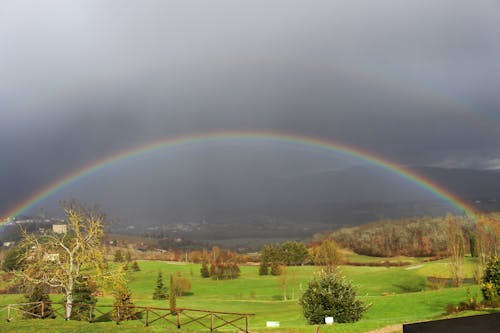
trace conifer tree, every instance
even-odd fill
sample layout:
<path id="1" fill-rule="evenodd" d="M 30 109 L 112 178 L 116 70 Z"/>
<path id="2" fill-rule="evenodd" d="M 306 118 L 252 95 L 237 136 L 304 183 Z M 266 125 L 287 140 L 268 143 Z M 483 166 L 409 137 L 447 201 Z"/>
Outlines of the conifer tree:
<path id="1" fill-rule="evenodd" d="M 114 254 L 114 262 L 122 262 L 124 261 L 122 253 L 120 249 L 117 249 Z"/>
<path id="2" fill-rule="evenodd" d="M 91 306 L 93 306 L 97 303 L 97 299 L 92 295 L 93 291 L 90 287 L 89 284 L 88 278 L 84 277 L 79 277 L 76 282 L 73 292 L 73 308 L 71 316 L 71 319 L 82 320 L 90 319 Z"/>
<path id="3" fill-rule="evenodd" d="M 23 311 L 25 311 L 24 317 L 28 319 L 41 318 L 41 319 L 50 318 L 55 318 L 55 314 L 52 308 L 51 301 L 48 292 L 48 287 L 43 284 L 37 284 L 29 287 L 27 294 L 25 294 L 26 302 L 28 303 L 43 302 L 43 304 L 31 304 L 23 306 Z"/>
<path id="4" fill-rule="evenodd" d="M 115 321 L 132 320 L 137 319 L 137 314 L 134 308 L 134 304 L 132 300 L 132 293 L 124 283 L 118 283 L 114 286 L 112 294 L 114 298 L 114 302 L 113 304 L 114 308 L 112 316 Z"/>
<path id="5" fill-rule="evenodd" d="M 161 271 L 159 271 L 157 277 L 156 286 L 153 295 L 153 299 L 157 300 L 161 300 L 166 299 L 168 295 L 168 291 L 167 287 L 164 286 L 163 282 L 162 275 Z"/>
<path id="6" fill-rule="evenodd" d="M 137 262 L 138 261 L 134 261 L 131 266 L 131 268 L 132 270 L 138 272 L 136 271 L 140 271 L 140 268 Z"/>
<path id="7" fill-rule="evenodd" d="M 208 266 L 206 262 L 204 262 L 203 261 L 202 266 L 200 270 L 201 276 L 204 278 L 206 278 L 210 277 L 210 272 L 208 268 Z"/>
<path id="8" fill-rule="evenodd" d="M 169 300 L 170 310 L 172 314 L 176 314 L 176 300 L 175 283 L 173 275 L 170 275 L 170 289 Z"/>

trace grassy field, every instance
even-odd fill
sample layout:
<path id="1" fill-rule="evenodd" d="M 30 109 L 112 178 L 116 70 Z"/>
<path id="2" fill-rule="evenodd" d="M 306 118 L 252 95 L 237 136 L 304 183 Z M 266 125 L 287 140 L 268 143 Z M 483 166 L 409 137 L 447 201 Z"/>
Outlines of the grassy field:
<path id="1" fill-rule="evenodd" d="M 141 271 L 131 273 L 129 286 L 132 291 L 136 305 L 168 307 L 168 301 L 156 301 L 151 299 L 158 271 L 162 272 L 167 286 L 170 273 L 180 275 L 191 280 L 192 290 L 189 295 L 177 298 L 178 307 L 249 313 L 255 314 L 250 320 L 250 331 L 255 332 L 265 331 L 280 332 L 314 332 L 317 327 L 308 325 L 302 316 L 298 299 L 317 269 L 310 266 L 288 268 L 286 273 L 287 281 L 287 301 L 283 300 L 283 295 L 276 277 L 270 276 L 257 276 L 258 266 L 241 266 L 242 275 L 239 279 L 227 281 L 217 281 L 210 279 L 202 279 L 199 273 L 200 265 L 194 264 L 169 263 L 158 261 L 139 261 Z M 427 276 L 447 277 L 446 261 L 421 262 L 412 258 L 398 258 L 397 260 L 412 262 L 411 266 L 397 267 L 381 267 L 347 266 L 342 267 L 343 272 L 357 288 L 359 297 L 370 306 L 360 322 L 349 324 L 336 324 L 332 326 L 321 326 L 321 332 L 364 332 L 389 325 L 441 318 L 444 314 L 446 305 L 466 300 L 468 290 L 470 295 L 481 295 L 478 286 L 467 284 L 459 288 L 443 288 L 432 291 L 427 284 Z M 5 321 L 6 311 L 0 311 L 0 332 L 32 332 L 34 328 L 39 332 L 163 332 L 167 329 L 164 323 L 144 327 L 141 323 L 133 321 L 120 324 L 108 323 L 65 322 L 61 319 L 47 320 L 25 320 L 17 319 L 9 323 Z M 20 295 L 1 295 L 1 305 L 23 301 Z M 265 329 L 266 321 L 280 321 L 280 329 Z M 99 299 L 98 304 L 112 304 L 112 299 L 108 293 Z M 472 259 L 468 259 L 465 265 L 470 278 L 472 273 Z M 52 301 L 61 301 L 61 295 L 52 295 Z M 350 260 L 364 261 L 363 257 L 354 257 Z M 196 325 L 191 328 L 180 331 L 198 330 Z M 169 327 L 171 331 L 177 330 L 173 325 Z"/>

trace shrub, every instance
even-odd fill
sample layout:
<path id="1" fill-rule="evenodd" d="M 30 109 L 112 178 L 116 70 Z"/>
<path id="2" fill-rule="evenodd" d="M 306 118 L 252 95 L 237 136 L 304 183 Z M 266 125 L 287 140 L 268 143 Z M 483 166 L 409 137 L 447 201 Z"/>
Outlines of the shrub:
<path id="1" fill-rule="evenodd" d="M 173 290 L 171 286 L 171 293 L 173 293 L 177 296 L 181 296 L 185 293 L 191 291 L 192 287 L 191 282 L 189 279 L 181 277 L 175 277 L 173 283 Z"/>
<path id="2" fill-rule="evenodd" d="M 492 258 L 487 262 L 481 286 L 484 299 L 489 302 L 494 303 L 498 302 L 500 298 L 500 259 L 495 257 L 496 258 Z"/>
<path id="3" fill-rule="evenodd" d="M 283 272 L 283 266 L 276 262 L 273 262 L 271 265 L 271 275 L 276 276 L 281 275 Z"/>
<path id="4" fill-rule="evenodd" d="M 268 263 L 264 262 L 261 262 L 259 266 L 259 275 L 268 275 L 269 273 L 269 267 Z"/>
<path id="5" fill-rule="evenodd" d="M 300 299 L 299 302 L 303 309 L 303 314 L 310 324 L 320 324 L 324 322 L 324 317 L 333 316 L 335 321 L 341 323 L 358 321 L 367 307 L 360 301 L 356 299 L 356 293 L 351 284 L 346 281 L 344 277 L 337 272 L 323 272 L 319 277 L 309 282 L 308 287 Z"/>

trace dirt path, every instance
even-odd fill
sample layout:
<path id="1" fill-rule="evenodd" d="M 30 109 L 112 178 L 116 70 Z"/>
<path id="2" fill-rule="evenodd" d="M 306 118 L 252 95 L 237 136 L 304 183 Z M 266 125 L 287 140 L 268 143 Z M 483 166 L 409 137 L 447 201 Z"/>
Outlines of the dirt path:
<path id="1" fill-rule="evenodd" d="M 366 332 L 364 333 L 398 333 L 402 332 L 402 324 L 398 324 L 396 325 L 392 325 L 388 326 L 378 329 Z"/>

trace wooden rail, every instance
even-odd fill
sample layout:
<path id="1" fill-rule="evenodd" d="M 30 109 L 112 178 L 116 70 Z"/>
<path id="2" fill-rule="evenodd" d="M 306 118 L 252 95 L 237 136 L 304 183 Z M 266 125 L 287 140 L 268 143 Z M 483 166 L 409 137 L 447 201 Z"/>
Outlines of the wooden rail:
<path id="1" fill-rule="evenodd" d="M 255 315 L 251 313 L 241 313 L 185 308 L 176 308 L 173 310 L 169 308 L 144 306 L 132 306 L 94 305 L 74 303 L 72 309 L 81 308 L 87 308 L 83 313 L 75 311 L 72 314 L 80 320 L 84 320 L 89 322 L 104 321 L 113 321 L 117 324 L 123 321 L 130 320 L 137 320 L 144 324 L 144 326 L 149 326 L 155 323 L 165 323 L 169 325 L 175 326 L 180 329 L 189 325 L 190 330 L 196 324 L 202 329 L 207 329 L 212 332 L 223 327 L 228 326 L 238 329 L 240 331 L 249 332 L 249 317 Z M 50 307 L 52 318 L 58 315 L 64 318 L 67 303 L 43 302 L 32 302 L 30 303 L 9 304 L 5 306 L 0 306 L 0 312 L 7 310 L 7 316 L 6 320 L 9 322 L 17 318 L 39 318 L 43 319 L 47 314 L 46 312 Z"/>

